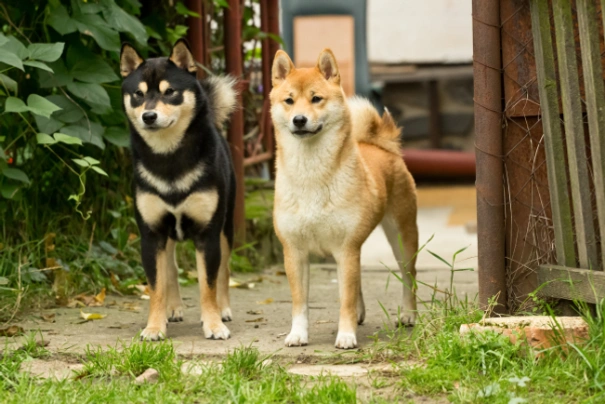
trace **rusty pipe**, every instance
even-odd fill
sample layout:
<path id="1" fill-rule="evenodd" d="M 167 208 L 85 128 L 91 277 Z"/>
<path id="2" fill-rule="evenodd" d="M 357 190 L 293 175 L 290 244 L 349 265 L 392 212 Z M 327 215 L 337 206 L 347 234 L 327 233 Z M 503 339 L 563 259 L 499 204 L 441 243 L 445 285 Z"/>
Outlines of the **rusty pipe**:
<path id="1" fill-rule="evenodd" d="M 473 24 L 473 53 L 476 153 L 477 223 L 478 253 L 479 302 L 482 308 L 487 308 L 490 300 L 495 298 L 497 303 L 493 312 L 500 313 L 506 312 L 507 304 L 505 255 L 505 230 L 503 174 L 502 106 L 500 15 L 500 0 L 485 1 L 481 0 L 472 0 Z"/>
<path id="2" fill-rule="evenodd" d="M 404 160 L 410 172 L 416 179 L 425 178 L 449 178 L 447 179 L 472 178 L 475 176 L 475 153 L 430 149 L 432 150 L 411 149 L 403 149 L 402 152 Z"/>

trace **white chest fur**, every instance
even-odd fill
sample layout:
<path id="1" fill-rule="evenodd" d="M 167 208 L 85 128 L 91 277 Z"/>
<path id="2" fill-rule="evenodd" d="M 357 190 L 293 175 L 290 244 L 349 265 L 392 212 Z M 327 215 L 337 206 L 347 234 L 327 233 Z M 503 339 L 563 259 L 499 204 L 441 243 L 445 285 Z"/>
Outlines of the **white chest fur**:
<path id="1" fill-rule="evenodd" d="M 306 248 L 310 252 L 323 255 L 336 252 L 355 231 L 361 219 L 359 204 L 351 198 L 359 184 L 358 168 L 359 160 L 353 157 L 336 168 L 332 167 L 331 156 L 322 156 L 322 153 L 307 153 L 299 148 L 299 154 L 295 156 L 288 156 L 289 160 L 280 166 L 276 180 L 275 224 L 281 235 L 299 248 Z"/>
<path id="2" fill-rule="evenodd" d="M 200 192 L 195 192 L 191 194 L 176 206 L 166 203 L 160 196 L 150 193 L 137 191 L 136 202 L 137 207 L 144 221 L 151 227 L 157 226 L 164 216 L 171 213 L 176 219 L 175 229 L 179 240 L 183 240 L 183 230 L 181 225 L 183 217 L 186 217 L 201 225 L 206 224 L 211 220 L 216 210 L 218 202 L 218 195 L 217 190 L 213 189 Z"/>

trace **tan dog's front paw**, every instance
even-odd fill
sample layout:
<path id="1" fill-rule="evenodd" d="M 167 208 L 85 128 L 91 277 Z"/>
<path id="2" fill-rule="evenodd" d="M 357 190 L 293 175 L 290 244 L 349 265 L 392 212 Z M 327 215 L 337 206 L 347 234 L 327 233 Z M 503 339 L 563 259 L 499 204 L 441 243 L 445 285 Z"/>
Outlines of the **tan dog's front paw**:
<path id="1" fill-rule="evenodd" d="M 293 329 L 290 333 L 285 340 L 285 344 L 287 347 L 304 346 L 308 345 L 308 333 L 303 330 L 297 330 Z"/>
<path id="2" fill-rule="evenodd" d="M 336 338 L 335 347 L 342 349 L 352 349 L 357 347 L 357 342 L 355 333 L 347 332 L 341 332 L 339 331 Z"/>
<path id="3" fill-rule="evenodd" d="M 409 327 L 414 326 L 416 318 L 416 311 L 406 310 L 402 310 L 399 316 L 399 319 L 398 326 L 407 327 Z"/>
<path id="4" fill-rule="evenodd" d="M 158 341 L 166 339 L 166 327 L 154 327 L 148 326 L 141 332 L 140 337 L 140 341 Z"/>
<path id="5" fill-rule="evenodd" d="M 203 323 L 203 329 L 205 338 L 210 339 L 220 339 L 225 340 L 230 338 L 230 332 L 228 328 L 221 322 L 215 323 L 212 325 L 207 321 Z"/>

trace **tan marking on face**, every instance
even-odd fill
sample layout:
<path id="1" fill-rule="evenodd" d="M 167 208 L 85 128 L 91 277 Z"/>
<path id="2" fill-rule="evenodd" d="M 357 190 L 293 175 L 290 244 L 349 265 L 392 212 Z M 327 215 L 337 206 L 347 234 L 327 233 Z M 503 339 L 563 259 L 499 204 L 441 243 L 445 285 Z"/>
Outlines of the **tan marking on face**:
<path id="1" fill-rule="evenodd" d="M 161 126 L 164 124 L 168 126 L 152 131 L 145 129 L 145 125 L 142 119 L 142 115 L 144 111 L 144 106 L 140 106 L 136 108 L 132 108 L 130 104 L 130 95 L 126 94 L 124 97 L 124 103 L 127 115 L 130 121 L 138 132 L 154 153 L 161 154 L 169 153 L 175 150 L 179 145 L 195 113 L 195 94 L 191 91 L 184 91 L 183 94 L 184 99 L 182 104 L 178 105 L 171 105 L 160 102 L 158 102 L 154 111 L 158 112 L 158 119 L 155 123 Z"/>
<path id="2" fill-rule="evenodd" d="M 144 93 L 145 94 L 146 94 L 148 90 L 148 86 L 146 82 L 140 82 L 138 86 L 138 89 Z"/>
<path id="3" fill-rule="evenodd" d="M 170 87 L 170 83 L 166 80 L 162 80 L 159 84 L 159 89 L 161 93 L 165 93 L 166 90 Z"/>

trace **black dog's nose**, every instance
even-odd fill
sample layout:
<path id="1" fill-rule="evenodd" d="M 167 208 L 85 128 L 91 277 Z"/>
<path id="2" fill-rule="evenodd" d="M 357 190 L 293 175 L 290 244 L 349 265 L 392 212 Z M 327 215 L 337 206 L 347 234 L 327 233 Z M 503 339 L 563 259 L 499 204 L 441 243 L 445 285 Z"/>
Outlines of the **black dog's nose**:
<path id="1" fill-rule="evenodd" d="M 293 118 L 293 123 L 296 127 L 300 128 L 304 127 L 307 122 L 307 118 L 305 116 L 301 115 L 298 115 Z"/>
<path id="2" fill-rule="evenodd" d="M 144 112 L 142 116 L 142 118 L 145 124 L 150 125 L 154 123 L 156 121 L 157 117 L 157 113 L 153 112 Z"/>

